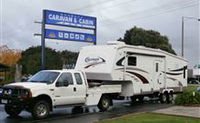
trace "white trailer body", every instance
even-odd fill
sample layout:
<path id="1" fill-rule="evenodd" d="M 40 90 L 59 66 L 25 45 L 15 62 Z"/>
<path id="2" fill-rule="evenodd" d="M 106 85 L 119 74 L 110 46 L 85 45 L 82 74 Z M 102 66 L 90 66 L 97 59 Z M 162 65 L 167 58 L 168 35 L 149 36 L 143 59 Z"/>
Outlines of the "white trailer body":
<path id="1" fill-rule="evenodd" d="M 182 92 L 187 85 L 187 61 L 184 59 L 175 55 L 173 55 L 164 51 L 157 49 L 148 48 L 140 46 L 134 46 L 126 45 L 121 42 L 110 42 L 106 45 L 94 46 L 87 46 L 82 48 L 79 55 L 76 65 L 75 69 L 77 69 L 85 71 L 88 80 L 94 82 L 94 81 L 101 82 L 122 82 L 122 89 L 121 96 L 129 96 L 150 94 L 157 93 L 164 93 L 164 91 L 172 91 L 173 93 L 178 92 Z"/>

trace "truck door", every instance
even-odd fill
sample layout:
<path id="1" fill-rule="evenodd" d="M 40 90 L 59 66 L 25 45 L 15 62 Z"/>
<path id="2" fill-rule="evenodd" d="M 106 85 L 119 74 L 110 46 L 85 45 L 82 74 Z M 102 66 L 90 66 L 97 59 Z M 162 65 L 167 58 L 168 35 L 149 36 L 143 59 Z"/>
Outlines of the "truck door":
<path id="1" fill-rule="evenodd" d="M 77 98 L 76 97 L 77 101 L 77 102 L 84 103 L 85 103 L 86 99 L 86 86 L 84 82 L 84 80 L 82 74 L 81 74 L 77 72 L 78 73 L 74 73 L 74 77 L 76 82 L 76 90 L 75 95 Z"/>
<path id="2" fill-rule="evenodd" d="M 153 74 L 154 72 L 153 77 L 154 78 L 153 81 L 154 79 L 153 84 L 154 91 L 159 90 L 164 86 L 164 73 L 162 72 L 166 71 L 164 69 L 164 59 L 158 59 L 160 60 L 156 60 L 154 61 L 153 70 L 154 71 Z"/>
<path id="3" fill-rule="evenodd" d="M 54 103 L 55 105 L 59 105 L 76 104 L 81 102 L 78 102 L 77 97 L 78 99 L 76 92 L 77 94 L 76 85 L 74 83 L 72 75 L 72 73 L 68 72 L 64 73 L 62 73 L 58 79 L 55 86 L 56 86 L 54 92 Z"/>

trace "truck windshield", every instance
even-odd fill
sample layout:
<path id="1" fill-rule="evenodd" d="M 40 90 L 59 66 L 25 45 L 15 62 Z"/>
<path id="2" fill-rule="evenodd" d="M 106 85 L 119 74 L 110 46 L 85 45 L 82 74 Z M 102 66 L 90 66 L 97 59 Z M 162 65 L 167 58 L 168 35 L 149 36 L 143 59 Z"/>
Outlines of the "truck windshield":
<path id="1" fill-rule="evenodd" d="M 36 73 L 35 75 L 28 80 L 28 82 L 36 82 L 37 84 L 37 82 L 50 84 L 54 82 L 60 73 L 58 72 L 41 71 L 41 72 Z"/>

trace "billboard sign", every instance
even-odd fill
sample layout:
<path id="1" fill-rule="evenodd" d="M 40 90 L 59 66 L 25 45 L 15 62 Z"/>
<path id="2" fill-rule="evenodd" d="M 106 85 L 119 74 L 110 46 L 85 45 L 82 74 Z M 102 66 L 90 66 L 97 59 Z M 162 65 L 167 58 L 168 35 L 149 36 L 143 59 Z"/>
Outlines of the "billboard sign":
<path id="1" fill-rule="evenodd" d="M 96 41 L 96 36 L 94 34 L 82 33 L 67 31 L 56 30 L 50 29 L 45 29 L 45 38 L 52 39 L 67 40 L 77 41 L 88 42 L 95 43 Z"/>
<path id="2" fill-rule="evenodd" d="M 96 18 L 94 17 L 87 16 L 75 14 L 66 13 L 60 12 L 49 10 L 45 10 L 45 24 L 50 24 L 54 25 L 67 26 L 79 28 L 94 29 L 96 29 Z"/>

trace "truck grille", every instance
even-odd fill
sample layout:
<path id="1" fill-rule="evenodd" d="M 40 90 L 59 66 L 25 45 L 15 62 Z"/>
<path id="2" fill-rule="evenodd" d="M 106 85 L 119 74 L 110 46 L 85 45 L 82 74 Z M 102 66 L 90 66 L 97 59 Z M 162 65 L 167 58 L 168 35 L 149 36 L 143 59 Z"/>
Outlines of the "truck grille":
<path id="1" fill-rule="evenodd" d="M 4 97 L 17 97 L 22 94 L 25 94 L 26 92 L 26 90 L 24 89 L 10 88 L 3 88 L 3 90 L 1 96 Z"/>

